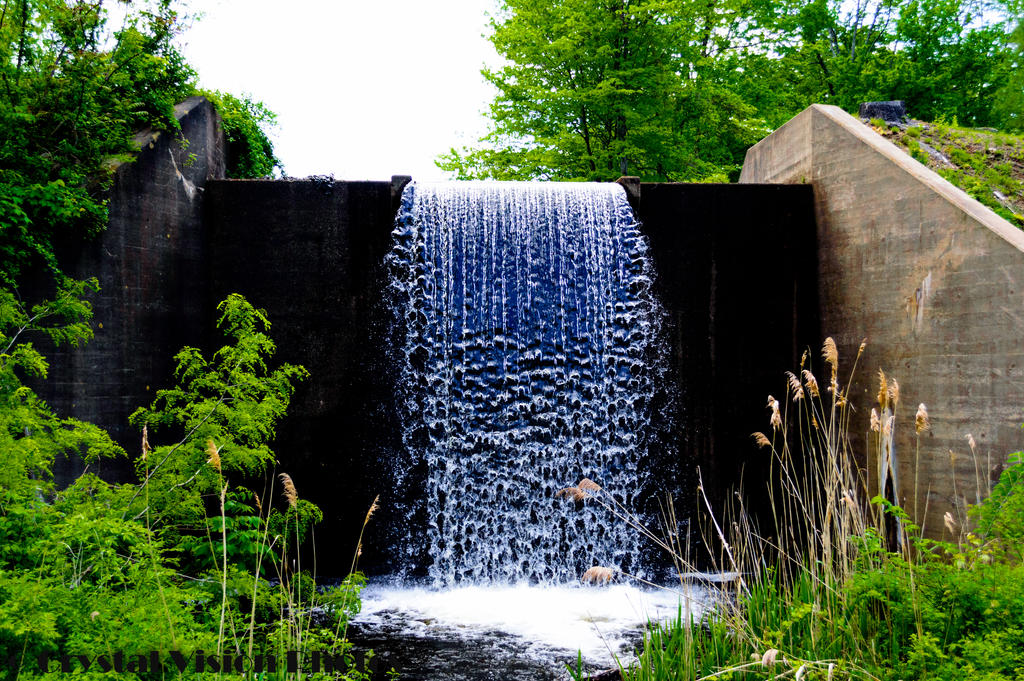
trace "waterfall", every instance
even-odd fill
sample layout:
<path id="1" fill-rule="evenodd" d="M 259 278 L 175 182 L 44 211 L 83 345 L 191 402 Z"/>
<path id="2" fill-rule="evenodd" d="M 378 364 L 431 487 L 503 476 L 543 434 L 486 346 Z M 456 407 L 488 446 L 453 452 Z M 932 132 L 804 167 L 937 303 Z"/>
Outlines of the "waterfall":
<path id="1" fill-rule="evenodd" d="M 620 185 L 578 183 L 414 183 L 405 188 L 389 257 L 391 299 L 404 347 L 397 353 L 406 453 L 396 463 L 395 488 L 413 489 L 409 510 L 409 555 L 429 555 L 425 571 L 435 586 L 463 583 L 570 582 L 595 564 L 639 573 L 642 538 L 606 507 L 615 503 L 632 512 L 649 481 L 645 466 L 651 400 L 658 366 L 656 342 L 661 314 L 652 295 L 647 246 Z M 558 492 L 586 477 L 604 488 L 581 502 Z"/>

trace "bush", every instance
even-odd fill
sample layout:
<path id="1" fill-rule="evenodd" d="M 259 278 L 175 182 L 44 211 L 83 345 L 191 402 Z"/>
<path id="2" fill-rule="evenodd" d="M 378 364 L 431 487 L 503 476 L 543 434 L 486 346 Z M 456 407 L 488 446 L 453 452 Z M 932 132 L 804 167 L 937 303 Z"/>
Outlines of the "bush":
<path id="1" fill-rule="evenodd" d="M 82 454 L 88 457 L 125 455 L 101 429 L 56 416 L 20 381 L 20 372 L 45 374 L 45 360 L 20 338 L 26 330 L 44 331 L 58 340 L 80 341 L 87 337 L 90 311 L 75 288 L 64 298 L 27 312 L 14 297 L 0 298 L 0 381 L 0 444 L 6 456 L 0 471 L 0 653 L 7 677 L 29 679 L 47 675 L 36 663 L 39 656 L 81 655 L 91 661 L 120 650 L 128 654 L 158 652 L 170 667 L 169 652 L 274 656 L 283 661 L 286 652 L 316 649 L 345 660 L 345 679 L 365 678 L 355 665 L 346 636 L 347 621 L 359 608 L 358 592 L 365 580 L 355 570 L 338 588 L 321 591 L 302 562 L 301 544 L 311 525 L 320 519 L 319 508 L 298 496 L 293 480 L 282 475 L 283 499 L 262 499 L 231 480 L 264 475 L 275 458 L 268 446 L 277 420 L 285 413 L 294 384 L 306 375 L 301 366 L 269 366 L 274 352 L 265 315 L 236 294 L 222 302 L 220 325 L 230 342 L 208 358 L 191 347 L 178 354 L 179 386 L 158 392 L 155 402 L 131 417 L 143 430 L 141 450 L 136 459 L 139 484 L 111 485 L 90 474 L 83 475 L 65 490 L 54 490 L 51 471 L 55 456 Z M 155 435 L 178 433 L 170 444 L 150 446 L 150 427 Z M 142 678 L 160 678 L 151 669 Z"/>

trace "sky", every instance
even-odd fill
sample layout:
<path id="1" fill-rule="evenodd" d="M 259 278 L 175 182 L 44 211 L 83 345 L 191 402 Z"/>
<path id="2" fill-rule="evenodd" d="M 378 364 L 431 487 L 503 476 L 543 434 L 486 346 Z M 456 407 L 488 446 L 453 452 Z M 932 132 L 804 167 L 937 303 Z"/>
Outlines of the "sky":
<path id="1" fill-rule="evenodd" d="M 384 180 L 401 173 L 422 180 L 446 179 L 433 160 L 450 148 L 473 143 L 488 130 L 483 114 L 494 94 L 480 73 L 482 67 L 501 63 L 492 45 L 484 37 L 495 0 L 446 0 L 443 4 L 421 0 L 192 0 L 188 9 L 201 15 L 182 36 L 183 52 L 198 73 L 201 87 L 251 95 L 278 114 L 278 127 L 271 137 L 288 176 L 332 175 L 339 180 Z"/>

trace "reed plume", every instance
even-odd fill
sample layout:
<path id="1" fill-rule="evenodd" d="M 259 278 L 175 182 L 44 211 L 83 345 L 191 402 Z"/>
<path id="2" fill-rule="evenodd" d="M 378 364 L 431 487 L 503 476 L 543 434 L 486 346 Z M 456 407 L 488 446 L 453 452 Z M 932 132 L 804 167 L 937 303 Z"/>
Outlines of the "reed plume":
<path id="1" fill-rule="evenodd" d="M 930 429 L 930 420 L 925 403 L 920 403 L 915 418 L 915 430 L 918 435 Z"/>
<path id="2" fill-rule="evenodd" d="M 802 372 L 803 379 L 812 397 L 820 398 L 820 392 L 818 383 L 812 372 L 805 368 Z"/>
<path id="3" fill-rule="evenodd" d="M 879 368 L 878 372 L 879 380 L 879 388 L 877 396 L 877 400 L 879 405 L 879 409 L 884 412 L 888 404 L 888 385 L 886 376 L 883 370 Z"/>
<path id="4" fill-rule="evenodd" d="M 838 361 L 838 353 L 836 343 L 832 337 L 827 337 L 824 342 L 822 353 L 823 357 L 828 364 L 832 367 L 833 371 L 837 371 Z"/>
<path id="5" fill-rule="evenodd" d="M 872 407 L 870 415 L 870 430 L 874 432 L 880 432 L 880 424 L 878 412 Z"/>
<path id="6" fill-rule="evenodd" d="M 298 497 L 297 490 L 291 477 L 286 473 L 281 473 L 279 476 L 283 486 L 284 494 L 290 506 L 295 507 L 297 503 Z"/>
<path id="7" fill-rule="evenodd" d="M 592 491 L 601 491 L 602 489 L 600 485 L 588 478 L 583 478 L 577 485 L 577 487 L 583 490 Z"/>
<path id="8" fill-rule="evenodd" d="M 374 513 L 379 507 L 379 493 L 374 499 L 370 507 L 369 508 L 364 520 L 364 527 L 368 524 L 371 518 Z"/>
<path id="9" fill-rule="evenodd" d="M 206 450 L 208 455 L 208 462 L 216 469 L 218 473 L 222 473 L 221 463 L 221 459 L 219 455 L 219 452 L 212 439 L 207 440 L 207 446 Z"/>
<path id="10" fill-rule="evenodd" d="M 768 395 L 767 408 L 771 410 L 770 424 L 774 431 L 782 428 L 782 421 L 779 406 L 779 402 L 772 395 Z"/>
<path id="11" fill-rule="evenodd" d="M 793 392 L 793 401 L 796 402 L 804 398 L 804 389 L 798 377 L 794 373 L 787 371 L 786 374 L 790 390 Z"/>
<path id="12" fill-rule="evenodd" d="M 900 396 L 900 388 L 898 382 L 894 379 L 890 381 L 888 388 L 888 397 L 892 407 L 894 412 L 898 404 Z"/>
<path id="13" fill-rule="evenodd" d="M 760 447 L 771 447 L 771 442 L 762 432 L 758 431 L 751 434 L 756 444 Z"/>
<path id="14" fill-rule="evenodd" d="M 143 461 L 147 460 L 148 456 L 152 450 L 151 449 L 150 444 L 148 440 L 148 426 L 144 425 L 142 433 L 142 440 L 141 444 L 142 454 L 142 459 Z"/>
<path id="15" fill-rule="evenodd" d="M 892 432 L 894 424 L 894 416 L 889 416 L 886 420 L 882 431 L 884 437 L 888 438 Z"/>
<path id="16" fill-rule="evenodd" d="M 616 571 L 614 568 L 599 566 L 594 566 L 585 571 L 581 578 L 581 582 L 594 584 L 607 583 L 611 581 L 615 575 Z"/>
<path id="17" fill-rule="evenodd" d="M 555 494 L 556 497 L 567 497 L 571 498 L 575 501 L 582 501 L 590 496 L 587 492 L 577 486 L 571 486 L 558 490 Z"/>
<path id="18" fill-rule="evenodd" d="M 945 526 L 950 533 L 955 536 L 957 535 L 957 524 L 952 515 L 948 510 L 944 515 L 944 522 Z"/>

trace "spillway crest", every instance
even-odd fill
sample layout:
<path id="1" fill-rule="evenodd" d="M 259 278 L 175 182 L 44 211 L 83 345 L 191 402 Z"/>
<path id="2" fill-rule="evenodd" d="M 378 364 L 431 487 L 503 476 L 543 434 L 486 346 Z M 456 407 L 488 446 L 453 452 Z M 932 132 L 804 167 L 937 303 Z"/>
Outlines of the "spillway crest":
<path id="1" fill-rule="evenodd" d="M 646 463 L 651 402 L 658 366 L 656 342 L 661 314 L 652 294 L 647 248 L 622 188 L 614 184 L 562 183 L 413 183 L 404 190 L 389 261 L 391 300 L 404 344 L 398 357 L 406 453 L 396 463 L 396 486 L 415 489 L 416 502 L 408 507 L 408 556 L 423 556 L 420 570 L 438 587 L 462 583 L 570 582 L 595 564 L 640 573 L 641 537 L 609 509 L 617 504 L 632 511 L 647 485 Z M 581 501 L 559 491 L 575 485 L 583 477 L 603 486 Z"/>

